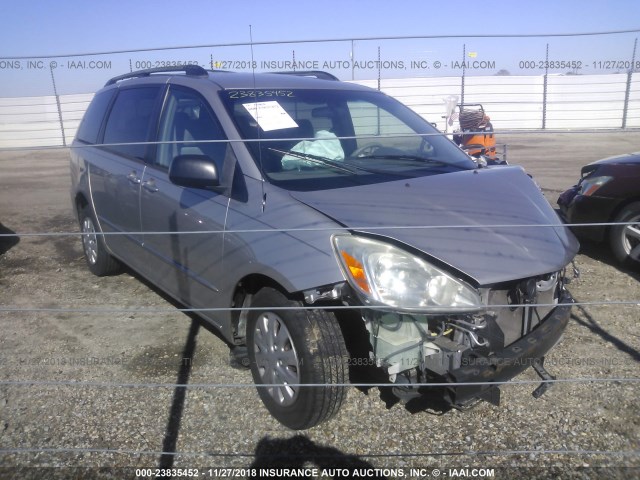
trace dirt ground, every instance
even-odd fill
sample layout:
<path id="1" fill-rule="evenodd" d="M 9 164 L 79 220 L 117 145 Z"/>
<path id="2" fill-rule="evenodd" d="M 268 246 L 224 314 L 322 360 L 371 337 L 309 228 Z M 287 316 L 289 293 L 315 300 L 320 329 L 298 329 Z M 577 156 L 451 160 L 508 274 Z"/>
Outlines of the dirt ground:
<path id="1" fill-rule="evenodd" d="M 141 478 L 135 467 L 197 469 L 200 477 L 225 477 L 209 468 L 257 468 L 292 467 L 389 469 L 412 468 L 439 469 L 441 476 L 454 476 L 458 468 L 496 469 L 493 478 L 631 478 L 640 478 L 640 272 L 620 270 L 604 246 L 586 243 L 576 260 L 582 276 L 569 287 L 578 302 L 638 301 L 637 305 L 576 305 L 566 335 L 547 358 L 548 370 L 562 380 L 537 400 L 531 396 L 539 377 L 530 369 L 515 379 L 533 382 L 503 386 L 500 408 L 484 403 L 467 412 L 409 408 L 391 400 L 386 390 L 350 388 L 346 403 L 336 418 L 301 434 L 280 426 L 262 406 L 248 371 L 230 368 L 228 345 L 131 271 L 105 279 L 92 276 L 86 267 L 78 236 L 27 236 L 19 234 L 78 231 L 69 199 L 68 151 L 64 149 L 0 151 L 0 233 L 18 233 L 18 237 L 0 239 L 0 478 Z M 535 177 L 550 201 L 578 179 L 580 166 L 607 156 L 640 150 L 640 132 L 592 134 L 526 134 L 503 136 L 497 140 L 508 144 L 509 163 L 521 164 Z M 378 477 L 393 477 L 394 471 L 376 472 Z"/>

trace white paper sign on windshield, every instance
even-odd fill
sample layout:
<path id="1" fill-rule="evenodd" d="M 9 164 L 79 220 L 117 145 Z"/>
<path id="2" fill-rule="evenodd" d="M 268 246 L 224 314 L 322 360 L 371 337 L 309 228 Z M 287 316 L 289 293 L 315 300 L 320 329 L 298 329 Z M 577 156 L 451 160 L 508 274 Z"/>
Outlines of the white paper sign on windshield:
<path id="1" fill-rule="evenodd" d="M 268 131 L 299 127 L 295 121 L 277 101 L 264 101 L 266 102 L 247 103 L 243 104 L 244 107 L 258 124 L 264 132 Z"/>

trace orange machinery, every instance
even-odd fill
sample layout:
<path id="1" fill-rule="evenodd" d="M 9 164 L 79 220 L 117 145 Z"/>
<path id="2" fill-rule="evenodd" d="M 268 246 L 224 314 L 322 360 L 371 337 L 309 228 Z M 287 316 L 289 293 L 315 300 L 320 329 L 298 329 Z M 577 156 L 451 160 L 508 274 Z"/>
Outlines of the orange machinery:
<path id="1" fill-rule="evenodd" d="M 504 159 L 499 159 L 496 150 L 496 142 L 490 118 L 485 112 L 481 104 L 458 104 L 456 108 L 460 109 L 457 113 L 460 129 L 453 136 L 453 140 L 464 150 L 470 155 L 477 158 L 482 156 L 488 161 L 492 163 L 503 163 Z"/>

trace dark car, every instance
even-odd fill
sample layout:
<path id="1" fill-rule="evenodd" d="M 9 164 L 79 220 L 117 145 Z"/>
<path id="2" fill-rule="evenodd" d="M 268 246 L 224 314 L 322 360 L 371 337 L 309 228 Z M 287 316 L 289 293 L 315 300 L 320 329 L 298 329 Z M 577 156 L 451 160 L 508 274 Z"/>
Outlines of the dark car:
<path id="1" fill-rule="evenodd" d="M 571 228 L 575 234 L 581 238 L 598 242 L 608 242 L 615 257 L 621 264 L 631 267 L 640 265 L 640 152 L 602 159 L 581 168 L 581 178 L 578 183 L 560 195 L 558 202 L 563 218 L 570 224 L 594 224 L 592 225 L 576 225 Z M 605 225 L 609 223 L 618 223 L 621 225 Z"/>
<path id="2" fill-rule="evenodd" d="M 249 365 L 263 403 L 278 420 L 292 429 L 308 428 L 334 416 L 346 396 L 346 383 L 353 368 L 367 366 L 383 372 L 396 395 L 404 399 L 437 392 L 429 383 L 445 383 L 439 392 L 451 406 L 466 406 L 480 398 L 498 402 L 497 383 L 508 381 L 532 364 L 542 376 L 541 359 L 558 341 L 567 325 L 571 302 L 563 272 L 578 250 L 578 243 L 522 168 L 509 166 L 482 168 L 417 113 L 379 91 L 341 81 L 325 73 L 251 74 L 206 71 L 195 65 L 172 71 L 140 71 L 113 78 L 95 96 L 81 124 L 71 150 L 72 201 L 81 226 L 88 266 L 95 275 L 114 273 L 123 262 L 183 304 L 195 309 L 226 338 L 240 363 Z"/>

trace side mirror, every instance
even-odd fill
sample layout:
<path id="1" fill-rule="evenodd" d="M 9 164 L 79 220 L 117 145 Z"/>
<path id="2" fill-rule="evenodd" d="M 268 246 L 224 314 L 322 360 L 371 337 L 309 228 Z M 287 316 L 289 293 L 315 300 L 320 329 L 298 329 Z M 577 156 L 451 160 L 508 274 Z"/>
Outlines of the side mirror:
<path id="1" fill-rule="evenodd" d="M 169 178 L 172 183 L 180 186 L 196 188 L 208 188 L 221 186 L 216 165 L 212 159 L 204 155 L 181 155 L 174 158 L 169 169 Z"/>

